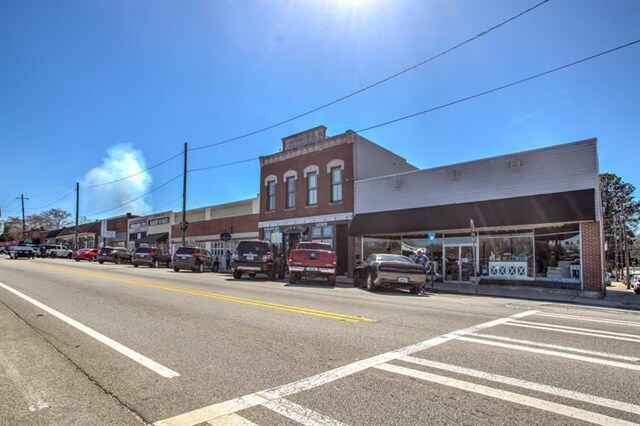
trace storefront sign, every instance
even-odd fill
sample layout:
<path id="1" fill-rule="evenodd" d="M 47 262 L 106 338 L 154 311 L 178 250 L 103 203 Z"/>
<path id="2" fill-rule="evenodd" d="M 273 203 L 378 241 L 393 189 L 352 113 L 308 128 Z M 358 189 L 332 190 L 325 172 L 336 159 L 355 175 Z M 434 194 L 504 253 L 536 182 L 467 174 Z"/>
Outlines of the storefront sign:
<path id="1" fill-rule="evenodd" d="M 271 242 L 275 244 L 282 244 L 282 239 L 283 241 L 282 235 L 284 235 L 280 232 L 272 232 L 271 235 Z"/>
<path id="2" fill-rule="evenodd" d="M 435 232 L 430 232 L 427 234 L 427 238 L 429 243 L 433 243 L 435 240 L 436 239 Z"/>
<path id="3" fill-rule="evenodd" d="M 298 225 L 291 225 L 293 226 L 288 226 L 283 228 L 283 233 L 305 233 L 307 232 L 307 228 L 306 226 Z"/>
<path id="4" fill-rule="evenodd" d="M 226 232 L 222 232 L 224 233 L 220 234 L 220 240 L 225 241 L 230 241 L 232 237 L 230 233 Z"/>
<path id="5" fill-rule="evenodd" d="M 170 221 L 169 217 L 164 217 L 162 218 L 152 219 L 148 220 L 148 226 L 155 226 L 159 225 L 168 224 Z"/>
<path id="6" fill-rule="evenodd" d="M 129 224 L 129 226 L 130 230 L 139 231 L 147 228 L 147 222 L 145 221 L 139 221 L 137 222 L 133 222 Z"/>
<path id="7" fill-rule="evenodd" d="M 317 227 L 325 227 L 329 224 L 326 221 L 324 222 L 318 222 L 314 225 Z"/>

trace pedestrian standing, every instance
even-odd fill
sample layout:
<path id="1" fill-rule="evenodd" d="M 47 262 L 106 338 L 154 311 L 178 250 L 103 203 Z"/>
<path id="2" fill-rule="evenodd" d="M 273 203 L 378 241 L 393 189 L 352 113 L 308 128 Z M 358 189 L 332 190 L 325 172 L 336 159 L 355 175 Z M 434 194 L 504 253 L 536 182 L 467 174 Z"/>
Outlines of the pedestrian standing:
<path id="1" fill-rule="evenodd" d="M 231 256 L 231 252 L 228 250 L 227 249 L 225 256 L 226 270 L 229 271 L 230 269 Z"/>

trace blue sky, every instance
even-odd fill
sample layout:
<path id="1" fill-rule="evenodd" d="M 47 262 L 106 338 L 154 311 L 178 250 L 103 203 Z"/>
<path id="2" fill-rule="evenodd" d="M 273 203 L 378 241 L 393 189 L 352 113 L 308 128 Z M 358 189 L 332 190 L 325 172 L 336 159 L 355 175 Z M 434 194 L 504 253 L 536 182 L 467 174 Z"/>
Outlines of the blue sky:
<path id="1" fill-rule="evenodd" d="M 129 211 L 147 213 L 181 208 L 181 179 L 176 179 L 130 205 L 104 212 L 167 182 L 182 172 L 180 156 L 146 173 L 112 185 L 88 187 L 120 178 L 179 154 L 185 141 L 193 148 L 239 136 L 298 115 L 402 70 L 477 34 L 534 5 L 539 1 L 326 1 L 286 2 L 16 1 L 0 0 L 0 145 L 4 171 L 0 189 L 3 217 L 20 214 L 20 203 L 13 200 L 23 192 L 27 215 L 53 206 L 75 211 L 74 183 L 81 182 L 80 214 L 95 219 Z M 595 137 L 599 139 L 600 172 L 612 172 L 639 188 L 640 84 L 640 43 L 576 67 L 438 111 L 362 133 L 367 138 L 407 158 L 410 163 L 425 168 Z M 220 146 L 189 152 L 189 168 L 201 168 L 277 153 L 283 137 L 322 124 L 330 135 L 364 128 L 480 92 L 640 39 L 640 1 L 550 1 L 507 25 L 417 69 L 338 104 L 260 134 Z M 253 197 L 259 192 L 259 163 L 254 161 L 189 174 L 188 208 L 223 203 Z"/>

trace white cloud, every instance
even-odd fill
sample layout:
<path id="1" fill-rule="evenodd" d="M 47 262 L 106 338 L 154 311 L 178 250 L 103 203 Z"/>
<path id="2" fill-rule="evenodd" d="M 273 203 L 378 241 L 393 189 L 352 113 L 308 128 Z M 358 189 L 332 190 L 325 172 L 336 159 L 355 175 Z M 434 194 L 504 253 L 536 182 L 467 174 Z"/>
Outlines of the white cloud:
<path id="1" fill-rule="evenodd" d="M 88 214 L 96 213 L 118 206 L 136 198 L 148 191 L 152 183 L 152 176 L 147 172 L 141 172 L 147 167 L 142 152 L 133 148 L 130 144 L 120 144 L 107 149 L 107 157 L 103 158 L 101 165 L 90 170 L 82 179 L 80 191 L 82 202 Z M 114 216 L 130 212 L 138 214 L 145 214 L 151 212 L 151 203 L 150 196 L 145 196 L 135 201 L 113 210 L 99 215 L 103 217 Z M 136 174 L 130 178 L 107 185 L 89 188 L 93 185 L 98 185 L 127 177 Z"/>

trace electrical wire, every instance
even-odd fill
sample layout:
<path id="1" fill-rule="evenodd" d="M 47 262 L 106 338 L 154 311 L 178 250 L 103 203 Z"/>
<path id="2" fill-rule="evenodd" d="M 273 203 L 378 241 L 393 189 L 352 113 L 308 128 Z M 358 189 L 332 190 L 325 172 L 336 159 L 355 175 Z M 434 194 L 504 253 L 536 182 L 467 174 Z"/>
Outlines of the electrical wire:
<path id="1" fill-rule="evenodd" d="M 121 207 L 125 206 L 142 198 L 152 193 L 174 181 L 179 178 L 182 177 L 182 173 L 181 173 L 160 185 L 145 193 L 133 199 L 114 207 L 101 211 L 93 213 L 86 215 L 88 217 L 95 216 L 112 211 Z"/>
<path id="2" fill-rule="evenodd" d="M 544 0 L 535 5 L 480 33 L 460 43 L 418 63 L 402 70 L 362 88 L 305 112 L 279 122 L 245 134 L 218 142 L 213 143 L 193 148 L 189 148 L 189 151 L 195 151 L 225 144 L 249 137 L 275 128 L 311 114 L 348 99 L 380 85 L 420 67 L 465 45 L 472 42 L 497 29 L 530 12 L 548 2 L 550 0 Z"/>
<path id="3" fill-rule="evenodd" d="M 640 38 L 636 40 L 628 43 L 590 56 L 528 77 L 488 90 L 447 103 L 425 110 L 401 117 L 371 126 L 356 131 L 356 133 L 360 133 L 381 127 L 418 116 L 432 112 L 492 93 L 532 80 L 594 59 L 599 57 L 634 45 L 640 42 Z"/>
<path id="4" fill-rule="evenodd" d="M 34 211 L 38 211 L 44 209 L 53 205 L 65 199 L 75 192 L 75 189 L 68 193 L 64 196 L 59 199 L 48 204 L 40 207 L 29 208 L 29 210 Z"/>
<path id="5" fill-rule="evenodd" d="M 188 170 L 188 172 L 196 172 L 213 169 L 230 166 L 233 165 L 244 163 L 256 160 L 260 158 L 261 157 L 254 157 L 252 158 L 246 159 L 227 163 L 216 165 L 193 169 Z"/>
<path id="6" fill-rule="evenodd" d="M 110 181 L 97 184 L 89 185 L 85 185 L 82 187 L 86 189 L 90 188 L 94 188 L 103 186 L 123 181 L 139 175 L 146 172 L 156 168 L 184 154 L 181 152 L 171 157 L 145 169 L 128 176 L 127 176 Z"/>

